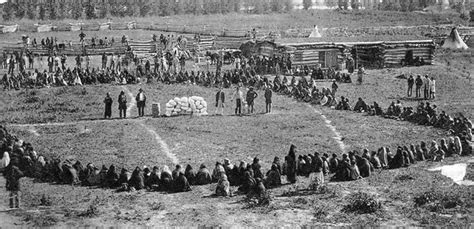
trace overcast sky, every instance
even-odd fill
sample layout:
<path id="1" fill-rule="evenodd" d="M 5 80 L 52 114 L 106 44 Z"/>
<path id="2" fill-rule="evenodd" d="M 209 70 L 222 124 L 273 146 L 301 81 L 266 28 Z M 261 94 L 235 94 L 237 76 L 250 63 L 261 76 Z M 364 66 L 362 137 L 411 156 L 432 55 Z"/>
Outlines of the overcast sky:
<path id="1" fill-rule="evenodd" d="M 0 0 L 0 3 L 3 3 L 7 1 L 8 0 Z"/>

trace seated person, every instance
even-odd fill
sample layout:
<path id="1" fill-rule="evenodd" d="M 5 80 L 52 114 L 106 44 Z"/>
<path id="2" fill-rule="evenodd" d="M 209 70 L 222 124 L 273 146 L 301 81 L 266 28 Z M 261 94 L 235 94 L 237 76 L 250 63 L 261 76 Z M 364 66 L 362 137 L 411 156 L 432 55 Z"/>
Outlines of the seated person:
<path id="1" fill-rule="evenodd" d="M 368 110 L 368 106 L 367 105 L 362 99 L 363 98 L 358 98 L 358 100 L 355 106 L 354 107 L 354 111 L 361 112 L 366 112 Z"/>

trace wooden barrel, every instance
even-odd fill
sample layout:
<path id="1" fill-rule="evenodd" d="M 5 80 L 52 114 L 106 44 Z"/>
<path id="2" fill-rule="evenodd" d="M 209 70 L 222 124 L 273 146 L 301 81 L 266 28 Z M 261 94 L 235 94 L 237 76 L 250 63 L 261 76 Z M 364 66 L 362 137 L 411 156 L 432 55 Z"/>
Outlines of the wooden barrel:
<path id="1" fill-rule="evenodd" d="M 160 104 L 158 103 L 153 103 L 152 106 L 152 117 L 156 118 L 159 117 L 160 113 L 161 113 Z"/>

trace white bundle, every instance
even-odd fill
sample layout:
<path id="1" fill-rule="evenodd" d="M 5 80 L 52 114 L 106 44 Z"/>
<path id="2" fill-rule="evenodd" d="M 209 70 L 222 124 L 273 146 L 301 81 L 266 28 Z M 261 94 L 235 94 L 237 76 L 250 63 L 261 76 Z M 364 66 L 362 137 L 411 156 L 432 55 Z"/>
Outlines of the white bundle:
<path id="1" fill-rule="evenodd" d="M 166 102 L 165 115 L 168 117 L 183 114 L 187 114 L 191 112 L 196 115 L 208 115 L 207 110 L 207 102 L 201 97 L 197 96 L 194 96 L 190 97 L 183 97 L 179 98 L 177 97 L 171 100 L 167 103 Z"/>

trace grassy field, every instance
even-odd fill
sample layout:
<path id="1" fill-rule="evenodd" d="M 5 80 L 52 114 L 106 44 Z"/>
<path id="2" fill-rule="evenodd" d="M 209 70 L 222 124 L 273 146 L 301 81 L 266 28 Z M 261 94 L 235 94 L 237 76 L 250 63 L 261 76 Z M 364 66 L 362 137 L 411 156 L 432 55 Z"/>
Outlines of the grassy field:
<path id="1" fill-rule="evenodd" d="M 18 91 L 0 91 L 0 124 L 6 124 L 11 131 L 32 144 L 37 152 L 44 155 L 79 160 L 84 164 L 91 162 L 97 166 L 113 164 L 130 169 L 136 166 L 173 166 L 176 159 L 182 166 L 189 163 L 196 169 L 202 162 L 212 169 L 215 162 L 228 158 L 234 163 L 244 160 L 249 162 L 257 155 L 261 160 L 264 172 L 268 170 L 274 157 L 284 158 L 291 143 L 298 146 L 298 155 L 317 152 L 343 154 L 342 150 L 334 138 L 335 134 L 319 112 L 325 116 L 340 135 L 347 150 L 367 148 L 373 150 L 385 145 L 393 150 L 398 146 L 448 137 L 446 131 L 424 126 L 346 111 L 338 111 L 324 107 L 308 105 L 280 95 L 274 95 L 274 105 L 272 114 L 263 114 L 264 108 L 263 92 L 258 90 L 260 96 L 256 101 L 257 114 L 249 116 L 234 116 L 230 89 L 226 90 L 227 102 L 224 116 L 151 118 L 151 103 L 160 103 L 162 108 L 167 101 L 176 97 L 199 95 L 210 104 L 209 113 L 215 113 L 213 105 L 216 89 L 184 85 L 140 84 L 123 86 L 107 85 L 33 89 Z M 458 186 L 438 172 L 430 172 L 426 169 L 446 164 L 469 163 L 466 179 L 474 180 L 474 167 L 472 158 L 450 158 L 441 163 L 424 162 L 402 169 L 378 171 L 368 178 L 350 182 L 330 182 L 326 187 L 316 191 L 304 190 L 310 181 L 302 177 L 295 185 L 287 185 L 271 190 L 271 200 L 269 206 L 256 206 L 246 201 L 244 196 L 225 198 L 212 197 L 216 185 L 193 186 L 191 192 L 176 194 L 153 192 L 116 193 L 112 190 L 42 183 L 25 178 L 21 180 L 23 189 L 23 206 L 21 210 L 5 213 L 6 201 L 0 202 L 0 219 L 5 227 L 24 226 L 184 226 L 290 227 L 310 225 L 413 226 L 473 226 L 473 186 Z M 399 99 L 405 106 L 415 106 L 419 102 L 406 98 L 406 80 L 395 78 L 402 74 L 429 74 L 437 80 L 437 98 L 431 102 L 450 114 L 462 113 L 469 118 L 474 119 L 474 101 L 472 76 L 474 56 L 471 49 L 464 52 L 438 52 L 433 66 L 375 70 L 369 70 L 362 85 L 339 84 L 338 96 L 348 97 L 353 105 L 359 96 L 369 103 L 377 101 L 385 110 L 392 101 Z M 252 27 L 277 28 L 311 27 L 314 23 L 323 27 L 350 26 L 416 25 L 438 23 L 445 20 L 445 15 L 368 11 L 341 13 L 330 11 L 311 11 L 277 15 L 257 15 L 175 16 L 164 18 L 146 18 L 137 20 L 184 25 L 203 26 L 205 22 L 217 28 L 246 29 Z M 134 96 L 140 87 L 144 89 L 148 99 L 145 118 L 137 118 L 136 108 L 130 109 L 131 117 L 125 120 L 117 119 L 117 98 L 120 91 L 131 92 Z M 381 203 L 381 208 L 372 213 L 362 214 L 343 211 L 357 191 L 368 193 Z M 111 32 L 90 33 L 90 35 L 120 37 L 124 32 L 132 39 L 150 39 L 153 32 L 121 31 L 117 33 Z M 108 91 L 114 100 L 112 120 L 103 120 L 103 98 Z M 415 201 L 427 193 L 436 197 L 434 202 L 416 206 Z M 76 33 L 44 33 L 65 40 L 78 38 Z M 0 36 L 8 40 L 16 40 L 18 33 Z M 317 88 L 330 87 L 330 82 L 319 82 Z M 0 199 L 6 200 L 7 193 L 0 190 Z M 0 186 L 4 187 L 4 179 L 0 177 Z"/>
<path id="2" fill-rule="evenodd" d="M 92 162 L 97 166 L 114 164 L 121 167 L 174 165 L 170 153 L 182 164 L 190 164 L 196 168 L 202 163 L 212 168 L 215 162 L 228 158 L 235 164 L 242 160 L 250 162 L 255 155 L 261 159 L 264 171 L 269 169 L 274 156 L 285 157 L 290 144 L 298 145 L 299 154 L 318 152 L 342 154 L 342 152 L 322 117 L 307 105 L 279 95 L 274 97 L 274 113 L 262 114 L 264 107 L 263 97 L 256 98 L 257 115 L 239 117 L 233 115 L 232 104 L 228 101 L 225 116 L 156 118 L 136 118 L 136 109 L 131 110 L 131 119 L 102 121 L 102 100 L 105 93 L 110 92 L 115 100 L 121 89 L 135 94 L 140 87 L 146 91 L 149 103 L 160 103 L 162 107 L 170 98 L 197 95 L 204 97 L 212 107 L 215 90 L 189 85 L 141 84 L 143 85 L 73 87 L 1 92 L 4 103 L 0 110 L 1 122 L 26 123 L 60 122 L 54 125 L 11 126 L 12 131 L 34 145 L 37 153 L 80 160 L 84 163 Z M 37 183 L 23 178 L 24 209 L 7 215 L 13 222 L 39 226 L 54 225 L 59 226 L 90 225 L 111 226 L 115 225 L 174 226 L 204 225 L 209 226 L 269 226 L 320 225 L 472 225 L 472 186 L 452 186 L 452 181 L 436 172 L 428 172 L 427 169 L 444 164 L 467 162 L 467 158 L 454 158 L 441 163 L 420 163 L 409 168 L 377 172 L 368 178 L 353 182 L 329 183 L 325 189 L 313 192 L 300 190 L 308 186 L 308 179 L 302 178 L 294 185 L 287 185 L 271 190 L 272 203 L 265 207 L 254 206 L 245 201 L 243 196 L 228 198 L 212 198 L 215 185 L 193 186 L 193 191 L 180 194 L 165 194 L 153 192 L 121 193 L 101 189 Z M 406 105 L 416 105 L 417 101 L 405 100 L 405 81 L 394 77 L 403 73 L 431 73 L 437 80 L 438 97 L 433 103 L 449 113 L 462 112 L 471 119 L 474 112 L 472 82 L 460 73 L 439 61 L 433 66 L 369 71 L 363 85 L 341 84 L 338 93 L 355 101 L 358 96 L 369 102 L 376 101 L 385 109 L 392 100 L 399 99 Z M 372 151 L 381 146 L 387 146 L 393 149 L 397 146 L 446 137 L 445 131 L 409 123 L 344 111 L 338 111 L 317 106 L 313 108 L 326 116 L 341 135 L 348 150 L 367 148 Z M 369 214 L 345 213 L 343 209 L 349 197 L 357 191 L 373 194 L 382 204 L 382 210 Z M 437 193 L 459 201 L 456 208 L 435 208 L 431 205 L 416 207 L 414 200 L 426 192 Z M 166 151 L 146 128 L 156 132 L 167 145 L 170 152 Z M 474 171 L 471 159 L 467 177 L 472 177 Z M 319 83 L 318 87 L 330 87 L 329 83 Z M 49 200 L 47 207 L 41 200 L 42 196 Z M 144 112 L 151 115 L 151 105 Z M 115 103 L 113 117 L 117 116 Z M 225 92 L 230 99 L 230 89 Z M 459 61 L 470 61 L 466 57 Z M 209 108 L 211 115 L 215 109 Z"/>
<path id="3" fill-rule="evenodd" d="M 140 25 L 139 28 L 147 28 L 152 25 L 156 25 L 161 28 L 167 27 L 184 31 L 197 31 L 219 33 L 225 30 L 232 31 L 248 31 L 255 27 L 258 31 L 280 31 L 290 29 L 296 29 L 311 28 L 316 24 L 320 29 L 337 27 L 352 30 L 360 28 L 387 26 L 406 26 L 452 24 L 462 24 L 457 13 L 449 11 L 441 13 L 392 12 L 390 11 L 353 11 L 319 10 L 311 10 L 309 11 L 297 11 L 281 14 L 271 14 L 257 15 L 249 14 L 205 15 L 200 16 L 194 15 L 184 15 L 164 17 L 124 18 L 113 18 L 112 21 L 117 23 L 135 21 Z M 34 25 L 37 21 L 24 20 L 13 22 L 19 24 L 20 28 L 30 28 L 27 30 L 12 34 L 0 34 L 2 41 L 0 44 L 5 43 L 17 42 L 21 39 L 20 35 L 24 34 L 33 38 L 48 37 L 57 37 L 61 41 L 79 41 L 78 33 L 64 32 L 56 32 L 34 33 L 27 31 L 34 30 Z M 130 39 L 141 40 L 150 40 L 152 35 L 162 32 L 145 30 L 133 31 L 90 31 L 86 32 L 89 38 L 95 36 L 101 38 L 107 36 L 108 38 L 113 37 L 118 41 L 122 35 L 127 35 Z M 66 25 L 79 22 L 90 23 L 102 23 L 108 20 L 98 20 L 91 21 L 78 21 L 70 20 L 52 21 L 44 22 L 58 25 Z M 372 36 L 362 37 L 356 40 L 389 40 L 393 39 L 393 34 L 386 34 L 386 36 L 382 36 L 374 37 Z M 400 35 L 399 39 L 414 39 L 421 38 L 421 33 L 417 31 L 412 34 Z M 350 42 L 356 38 L 348 38 Z M 327 41 L 323 39 L 320 41 Z"/>
<path id="4" fill-rule="evenodd" d="M 418 13 L 420 12 L 406 12 L 384 11 L 371 10 L 349 11 L 323 10 L 296 10 L 290 13 L 274 14 L 264 14 L 260 15 L 252 14 L 234 14 L 234 13 L 222 15 L 178 15 L 163 17 L 153 17 L 133 18 L 129 17 L 121 18 L 113 18 L 111 22 L 127 22 L 134 21 L 138 24 L 143 24 L 147 25 L 151 24 L 164 25 L 179 27 L 185 26 L 189 28 L 205 28 L 216 31 L 229 30 L 242 30 L 246 31 L 252 28 L 256 28 L 269 30 L 276 29 L 305 28 L 311 28 L 315 25 L 326 28 L 333 27 L 345 27 L 354 28 L 378 26 L 399 26 L 430 25 L 444 23 L 452 23 L 457 24 L 461 23 L 458 14 L 452 11 Z M 44 23 L 65 24 L 81 22 L 87 23 L 94 22 L 100 23 L 107 22 L 107 19 L 100 19 L 92 21 L 82 20 L 73 20 L 68 19 L 59 21 L 48 21 Z M 38 22 L 24 19 L 13 22 L 22 26 L 30 27 Z"/>

